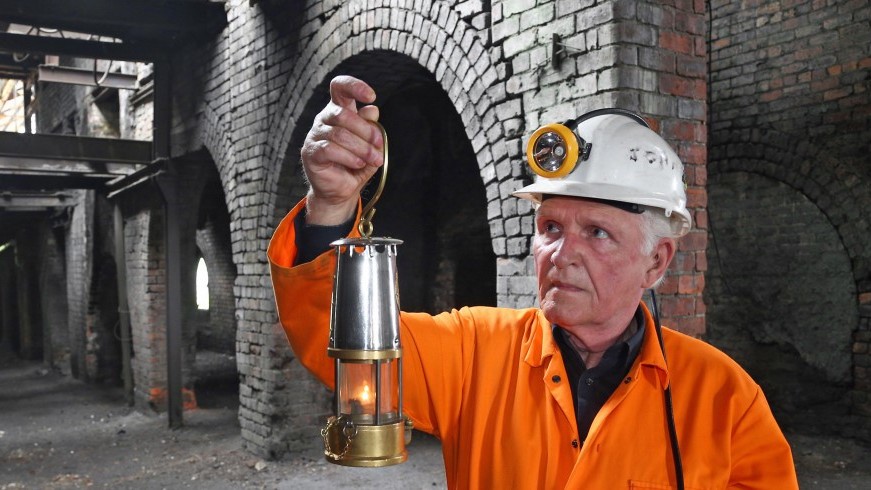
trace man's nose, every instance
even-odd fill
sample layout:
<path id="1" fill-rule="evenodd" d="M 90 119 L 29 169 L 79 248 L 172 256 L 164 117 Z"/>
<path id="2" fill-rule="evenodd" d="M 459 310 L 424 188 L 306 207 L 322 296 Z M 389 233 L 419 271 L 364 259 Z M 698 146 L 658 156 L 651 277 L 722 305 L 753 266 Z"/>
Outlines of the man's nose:
<path id="1" fill-rule="evenodd" d="M 582 259 L 582 251 L 580 245 L 569 236 L 564 236 L 559 239 L 551 256 L 551 261 L 557 268 L 563 268 L 579 264 Z"/>

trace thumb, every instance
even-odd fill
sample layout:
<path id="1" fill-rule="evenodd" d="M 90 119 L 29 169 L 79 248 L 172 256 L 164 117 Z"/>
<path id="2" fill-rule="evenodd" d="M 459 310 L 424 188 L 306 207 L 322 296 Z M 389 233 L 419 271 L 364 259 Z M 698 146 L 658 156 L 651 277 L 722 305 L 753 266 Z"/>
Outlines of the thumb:
<path id="1" fill-rule="evenodd" d="M 356 103 L 359 102 L 366 104 L 371 104 L 375 99 L 375 92 L 370 86 L 361 80 L 347 75 L 334 77 L 330 84 L 330 98 L 333 103 L 344 108 L 356 111 Z"/>

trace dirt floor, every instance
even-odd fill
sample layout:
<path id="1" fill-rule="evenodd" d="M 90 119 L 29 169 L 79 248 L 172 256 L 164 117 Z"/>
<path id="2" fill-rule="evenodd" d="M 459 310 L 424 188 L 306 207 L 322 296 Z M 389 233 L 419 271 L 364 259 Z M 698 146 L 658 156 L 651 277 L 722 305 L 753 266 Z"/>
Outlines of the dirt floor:
<path id="1" fill-rule="evenodd" d="M 313 437 L 311 450 L 276 461 L 265 461 L 245 451 L 242 446 L 232 393 L 214 396 L 204 404 L 212 407 L 185 412 L 183 429 L 169 431 L 165 416 L 144 415 L 126 407 L 120 390 L 87 385 L 46 369 L 40 364 L 11 360 L 0 361 L 0 489 L 58 489 L 81 488 L 156 489 L 196 488 L 211 489 L 331 489 L 335 488 L 374 489 L 445 489 L 439 442 L 418 432 L 409 448 L 409 461 L 402 465 L 379 469 L 357 469 L 340 467 L 324 462 L 318 446 L 319 437 Z M 790 434 L 802 489 L 871 489 L 871 450 L 850 440 L 795 434 Z"/>

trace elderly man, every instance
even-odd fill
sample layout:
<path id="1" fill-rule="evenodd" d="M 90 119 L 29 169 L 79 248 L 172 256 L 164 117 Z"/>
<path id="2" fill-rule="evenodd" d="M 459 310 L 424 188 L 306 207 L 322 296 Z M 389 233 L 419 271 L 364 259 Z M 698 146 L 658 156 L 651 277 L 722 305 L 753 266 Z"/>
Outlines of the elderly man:
<path id="1" fill-rule="evenodd" d="M 539 178 L 515 194 L 536 204 L 534 247 L 540 308 L 518 309 L 467 307 L 438 315 L 401 313 L 401 331 L 405 375 L 404 408 L 416 427 L 441 439 L 449 487 L 491 489 L 737 488 L 780 489 L 797 487 L 791 453 L 758 385 L 733 361 L 710 345 L 660 326 L 641 301 L 643 293 L 661 280 L 676 251 L 676 241 L 692 224 L 685 203 L 682 164 L 673 150 L 637 116 L 625 111 L 607 109 L 534 133 L 527 155 Z M 278 226 L 268 250 L 280 319 L 298 359 L 324 383 L 332 388 L 334 363 L 326 356 L 334 259 L 327 244 L 352 232 L 359 207 L 359 191 L 381 164 L 381 134 L 373 124 L 379 111 L 372 105 L 375 93 L 364 81 L 339 76 L 331 82 L 331 103 L 317 116 L 301 152 L 310 192 Z"/>

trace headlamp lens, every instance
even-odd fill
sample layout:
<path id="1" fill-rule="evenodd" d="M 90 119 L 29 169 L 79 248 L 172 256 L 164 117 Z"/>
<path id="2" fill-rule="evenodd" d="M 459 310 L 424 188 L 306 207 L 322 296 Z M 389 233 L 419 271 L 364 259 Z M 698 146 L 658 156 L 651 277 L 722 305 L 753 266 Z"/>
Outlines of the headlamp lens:
<path id="1" fill-rule="evenodd" d="M 566 176 L 571 172 L 578 160 L 578 137 L 567 127 L 561 124 L 550 124 L 540 128 L 534 132 L 527 144 L 526 154 L 529 165 L 536 174 L 548 178 L 557 178 Z"/>
<path id="2" fill-rule="evenodd" d="M 563 165 L 567 153 L 565 142 L 557 133 L 550 131 L 541 135 L 535 142 L 533 152 L 534 158 L 539 167 L 549 172 L 555 172 Z"/>

